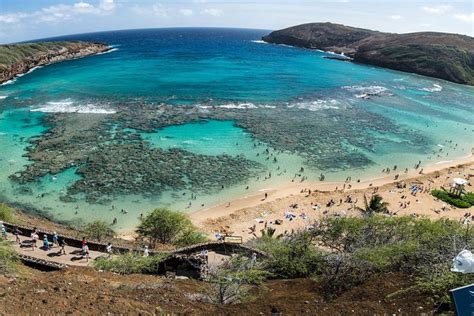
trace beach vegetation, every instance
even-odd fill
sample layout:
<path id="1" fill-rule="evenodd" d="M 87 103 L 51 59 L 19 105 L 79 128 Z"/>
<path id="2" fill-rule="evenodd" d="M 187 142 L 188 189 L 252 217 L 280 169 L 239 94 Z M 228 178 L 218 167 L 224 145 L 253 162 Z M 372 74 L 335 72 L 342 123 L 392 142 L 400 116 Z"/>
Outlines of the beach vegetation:
<path id="1" fill-rule="evenodd" d="M 6 204 L 0 203 L 0 220 L 3 221 L 8 222 L 12 222 L 14 219 L 14 210 Z"/>
<path id="2" fill-rule="evenodd" d="M 449 204 L 459 208 L 468 208 L 474 205 L 474 193 L 470 193 L 464 194 L 460 196 L 456 196 L 444 190 L 432 190 L 431 194 L 435 197 Z"/>
<path id="3" fill-rule="evenodd" d="M 111 225 L 106 222 L 102 220 L 96 220 L 85 225 L 83 229 L 84 234 L 86 234 L 89 238 L 100 242 L 101 241 L 108 238 L 112 238 L 116 235 L 115 231 L 111 228 Z"/>
<path id="4" fill-rule="evenodd" d="M 152 248 L 158 243 L 164 244 L 185 245 L 189 245 L 199 243 L 206 241 L 205 236 L 197 231 L 190 220 L 187 215 L 181 212 L 172 211 L 165 208 L 157 208 L 143 218 L 140 218 L 140 222 L 136 231 L 141 239 L 149 243 Z"/>
<path id="5" fill-rule="evenodd" d="M 146 257 L 140 254 L 132 253 L 126 253 L 112 258 L 100 257 L 94 260 L 93 264 L 95 268 L 99 270 L 108 271 L 121 274 L 132 274 L 136 273 L 147 274 L 157 274 L 159 271 L 159 264 L 168 258 L 168 254 L 162 253 L 155 253 L 154 255 Z"/>
<path id="6" fill-rule="evenodd" d="M 376 194 L 371 196 L 372 197 L 368 200 L 365 194 L 364 197 L 364 208 L 359 208 L 363 215 L 367 216 L 371 216 L 377 213 L 382 213 L 388 211 L 388 202 L 384 202 L 382 197 L 380 195 Z"/>

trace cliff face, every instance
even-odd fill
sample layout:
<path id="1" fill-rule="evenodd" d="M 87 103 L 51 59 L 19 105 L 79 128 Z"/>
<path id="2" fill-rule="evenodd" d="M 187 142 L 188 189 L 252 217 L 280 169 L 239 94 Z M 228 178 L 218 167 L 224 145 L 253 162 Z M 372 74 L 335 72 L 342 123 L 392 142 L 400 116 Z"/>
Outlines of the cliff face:
<path id="1" fill-rule="evenodd" d="M 0 45 L 0 84 L 12 79 L 19 74 L 26 72 L 34 67 L 67 60 L 84 57 L 106 51 L 111 48 L 107 45 L 98 43 L 84 42 L 42 42 L 38 43 L 17 44 L 7 45 Z"/>
<path id="2" fill-rule="evenodd" d="M 462 84 L 474 85 L 474 38 L 467 36 L 453 34 L 429 32 L 402 34 L 385 33 L 330 23 L 313 23 L 296 26 L 273 32 L 262 38 L 267 43 L 284 44 L 312 49 L 318 49 L 343 53 L 352 58 L 356 62 L 439 78 Z"/>

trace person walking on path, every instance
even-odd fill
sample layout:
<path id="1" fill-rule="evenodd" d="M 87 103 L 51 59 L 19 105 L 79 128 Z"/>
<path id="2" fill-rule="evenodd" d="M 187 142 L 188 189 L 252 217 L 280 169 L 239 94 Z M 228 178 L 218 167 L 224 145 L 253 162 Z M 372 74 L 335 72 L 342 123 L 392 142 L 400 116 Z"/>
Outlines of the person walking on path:
<path id="1" fill-rule="evenodd" d="M 36 245 L 38 238 L 39 240 L 39 235 L 37 234 L 36 229 L 34 229 L 31 234 L 31 244 L 33 252 L 35 247 L 36 249 Z"/>
<path id="2" fill-rule="evenodd" d="M 48 238 L 48 237 L 45 233 L 43 240 L 43 249 L 46 251 L 50 250 L 50 244 Z"/>
<path id="3" fill-rule="evenodd" d="M 1 226 L 1 231 L 2 237 L 4 240 L 8 240 L 7 233 L 5 226 L 4 227 L 3 222 Z"/>
<path id="4" fill-rule="evenodd" d="M 143 258 L 144 257 L 148 257 L 149 255 L 149 249 L 147 245 L 145 245 L 144 250 Z"/>
<path id="5" fill-rule="evenodd" d="M 53 244 L 59 246 L 58 240 L 58 236 L 56 232 L 54 230 L 52 238 L 53 242 Z"/>
<path id="6" fill-rule="evenodd" d="M 86 242 L 83 247 L 83 257 L 87 258 L 86 259 L 86 261 L 87 263 L 90 258 L 89 249 L 89 248 Z"/>
<path id="7" fill-rule="evenodd" d="M 65 249 L 66 243 L 64 239 L 65 238 L 58 238 L 58 246 L 60 247 L 60 251 L 59 254 L 62 255 L 66 255 Z"/>
<path id="8" fill-rule="evenodd" d="M 21 233 L 21 232 L 16 225 L 13 231 L 14 236 L 15 234 L 15 242 L 19 244 L 21 244 L 21 241 L 19 236 Z"/>
<path id="9" fill-rule="evenodd" d="M 111 245 L 110 241 L 106 247 L 106 251 L 108 255 L 109 260 L 110 259 L 112 255 L 112 243 Z"/>

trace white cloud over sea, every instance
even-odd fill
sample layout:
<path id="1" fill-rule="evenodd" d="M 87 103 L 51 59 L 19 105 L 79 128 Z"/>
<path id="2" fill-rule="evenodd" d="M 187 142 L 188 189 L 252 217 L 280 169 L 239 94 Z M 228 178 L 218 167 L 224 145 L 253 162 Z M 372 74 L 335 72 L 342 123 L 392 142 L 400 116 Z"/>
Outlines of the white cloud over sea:
<path id="1" fill-rule="evenodd" d="M 213 27 L 238 27 L 268 29 L 276 29 L 308 22 L 331 22 L 391 32 L 438 31 L 473 35 L 474 6 L 471 0 L 432 1 L 426 0 L 411 1 L 407 0 L 296 0 L 288 1 L 249 0 L 39 0 L 0 0 L 0 43 L 11 42 L 69 34 L 119 29 L 204 26 Z"/>

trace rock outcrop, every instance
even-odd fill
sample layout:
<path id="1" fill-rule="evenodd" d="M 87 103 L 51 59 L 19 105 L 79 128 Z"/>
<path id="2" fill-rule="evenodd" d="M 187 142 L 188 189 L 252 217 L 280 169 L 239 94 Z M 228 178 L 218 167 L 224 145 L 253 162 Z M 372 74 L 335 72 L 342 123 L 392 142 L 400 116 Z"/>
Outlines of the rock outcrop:
<path id="1" fill-rule="evenodd" d="M 443 79 L 457 83 L 474 85 L 474 38 L 463 35 L 433 32 L 423 32 L 403 34 L 384 33 L 370 30 L 329 23 L 309 23 L 275 31 L 262 38 L 266 42 L 342 53 L 351 58 L 356 62 L 367 64 Z"/>
<path id="2" fill-rule="evenodd" d="M 38 43 L 15 44 L 7 45 L 0 45 L 0 84 L 14 78 L 18 75 L 26 72 L 35 67 L 62 61 L 79 58 L 107 51 L 112 48 L 105 44 L 89 42 L 40 42 Z"/>

